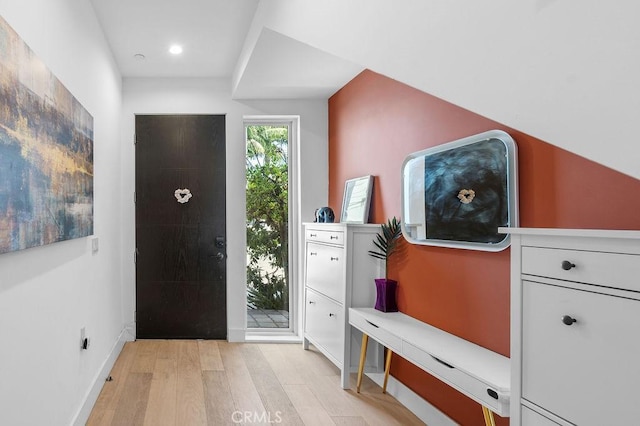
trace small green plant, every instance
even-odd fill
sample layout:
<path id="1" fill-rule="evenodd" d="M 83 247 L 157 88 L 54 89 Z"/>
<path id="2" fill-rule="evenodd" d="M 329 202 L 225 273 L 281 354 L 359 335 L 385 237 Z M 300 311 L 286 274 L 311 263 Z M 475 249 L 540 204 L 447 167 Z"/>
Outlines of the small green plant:
<path id="1" fill-rule="evenodd" d="M 388 262 L 390 257 L 396 252 L 401 234 L 401 221 L 395 217 L 388 219 L 387 223 L 381 223 L 381 230 L 377 235 L 373 242 L 378 249 L 378 251 L 371 250 L 367 253 L 374 257 L 385 261 L 385 271 L 388 271 Z"/>

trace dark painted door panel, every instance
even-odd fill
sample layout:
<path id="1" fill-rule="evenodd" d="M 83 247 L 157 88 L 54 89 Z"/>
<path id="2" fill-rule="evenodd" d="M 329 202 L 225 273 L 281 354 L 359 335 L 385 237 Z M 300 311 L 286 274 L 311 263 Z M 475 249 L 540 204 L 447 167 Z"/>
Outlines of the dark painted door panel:
<path id="1" fill-rule="evenodd" d="M 225 129 L 225 116 L 219 115 L 136 115 L 136 122 L 136 314 L 137 338 L 187 338 L 226 339 L 226 306 Z M 189 189 L 192 195 L 188 202 L 180 204 L 173 193 L 178 189 Z"/>

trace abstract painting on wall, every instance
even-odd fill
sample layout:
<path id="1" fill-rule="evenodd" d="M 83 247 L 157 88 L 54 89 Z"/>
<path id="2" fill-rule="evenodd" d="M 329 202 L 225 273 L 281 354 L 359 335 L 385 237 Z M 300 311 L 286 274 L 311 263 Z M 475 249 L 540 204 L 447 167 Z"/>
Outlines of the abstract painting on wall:
<path id="1" fill-rule="evenodd" d="M 6 22 L 0 16 L 0 253 L 4 253 L 91 235 L 93 231 L 93 118 Z"/>

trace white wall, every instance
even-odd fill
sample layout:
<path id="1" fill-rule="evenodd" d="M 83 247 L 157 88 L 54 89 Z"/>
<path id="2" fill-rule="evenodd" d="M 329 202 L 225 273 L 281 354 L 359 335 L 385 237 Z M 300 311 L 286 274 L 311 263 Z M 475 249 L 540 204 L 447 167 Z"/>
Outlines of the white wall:
<path id="1" fill-rule="evenodd" d="M 133 189 L 135 185 L 135 170 L 133 137 L 135 126 L 135 114 L 226 114 L 227 200 L 227 297 L 229 340 L 243 341 L 246 322 L 246 278 L 245 147 L 243 115 L 300 115 L 300 162 L 304 171 L 301 183 L 301 215 L 303 222 L 312 220 L 315 208 L 326 204 L 328 196 L 327 102 L 318 100 L 306 101 L 232 101 L 231 96 L 231 81 L 227 79 L 125 79 L 123 85 L 122 149 L 123 263 L 123 277 L 125 289 L 125 311 L 128 323 L 132 325 L 135 306 L 135 270 L 133 259 L 135 240 L 135 207 L 133 203 Z"/>
<path id="2" fill-rule="evenodd" d="M 268 0 L 260 3 L 234 77 L 237 82 L 260 31 L 265 27 L 362 66 L 400 81 L 462 107 L 640 179 L 640 150 L 637 143 L 637 119 L 640 115 L 640 27 L 636 22 L 640 12 L 640 1 L 622 0 L 611 3 L 594 0 L 573 1 L 545 0 L 438 1 L 434 0 L 327 0 L 320 2 L 313 0 Z"/>
<path id="3" fill-rule="evenodd" d="M 104 380 L 99 374 L 121 334 L 123 327 L 120 267 L 120 153 L 119 134 L 121 111 L 121 79 L 89 2 L 85 0 L 0 0 L 0 14 L 94 117 L 94 228 L 101 249 L 92 255 L 90 238 L 83 238 L 17 252 L 0 255 L 0 425 L 68 425 L 73 421 L 95 382 L 101 385 Z M 92 342 L 88 351 L 80 351 L 80 327 L 85 327 Z"/>

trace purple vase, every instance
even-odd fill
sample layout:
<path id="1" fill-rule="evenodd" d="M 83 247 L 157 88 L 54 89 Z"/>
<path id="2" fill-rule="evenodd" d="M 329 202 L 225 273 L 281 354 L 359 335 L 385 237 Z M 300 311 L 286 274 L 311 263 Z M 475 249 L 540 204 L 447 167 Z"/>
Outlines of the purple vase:
<path id="1" fill-rule="evenodd" d="M 396 302 L 396 295 L 397 281 L 384 278 L 375 279 L 376 289 L 376 298 L 375 309 L 384 312 L 397 312 L 398 310 Z"/>

